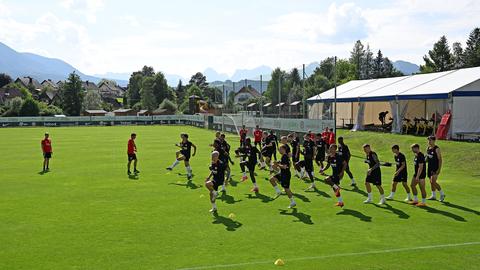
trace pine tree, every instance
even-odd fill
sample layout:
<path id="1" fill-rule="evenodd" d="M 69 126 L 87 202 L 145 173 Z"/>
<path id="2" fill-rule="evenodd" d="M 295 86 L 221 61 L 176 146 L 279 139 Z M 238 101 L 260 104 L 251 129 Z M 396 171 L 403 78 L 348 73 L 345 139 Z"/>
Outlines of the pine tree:
<path id="1" fill-rule="evenodd" d="M 362 63 L 364 62 L 365 56 L 365 51 L 364 46 L 361 42 L 360 40 L 357 40 L 351 52 L 351 55 L 349 61 L 355 66 L 356 72 L 356 79 L 360 79 L 361 78 L 362 68 Z"/>
<path id="2" fill-rule="evenodd" d="M 373 75 L 373 63 L 374 59 L 372 51 L 371 51 L 369 46 L 367 43 L 367 47 L 365 51 L 365 55 L 364 59 L 362 63 L 361 74 L 360 73 L 361 79 L 371 79 Z"/>
<path id="3" fill-rule="evenodd" d="M 383 77 L 384 72 L 383 67 L 384 69 L 384 63 L 383 65 L 384 59 L 381 50 L 379 50 L 376 57 L 373 62 L 373 78 L 379 78 Z"/>
<path id="4" fill-rule="evenodd" d="M 421 73 L 436 72 L 447 71 L 452 69 L 453 65 L 453 57 L 450 50 L 446 36 L 443 36 L 434 44 L 433 49 L 428 52 L 428 56 L 424 56 L 425 65 L 420 66 Z"/>
<path id="5" fill-rule="evenodd" d="M 147 77 L 143 79 L 142 86 L 140 91 L 142 108 L 145 109 L 149 110 L 153 110 L 157 108 L 158 104 L 154 93 L 153 86 L 155 82 L 153 78 L 151 77 Z"/>
<path id="6" fill-rule="evenodd" d="M 453 68 L 455 69 L 459 69 L 465 67 L 464 54 L 463 49 L 460 42 L 456 42 L 452 44 L 453 58 Z"/>
<path id="7" fill-rule="evenodd" d="M 467 67 L 475 67 L 480 66 L 480 28 L 477 27 L 471 32 L 468 39 L 466 43 L 465 54 L 464 53 L 465 59 L 465 63 Z"/>
<path id="8" fill-rule="evenodd" d="M 63 99 L 62 106 L 62 110 L 68 115 L 75 116 L 79 116 L 82 108 L 83 94 L 84 89 L 83 89 L 80 77 L 74 72 L 69 75 L 69 76 L 66 82 L 62 85 L 61 95 Z"/>

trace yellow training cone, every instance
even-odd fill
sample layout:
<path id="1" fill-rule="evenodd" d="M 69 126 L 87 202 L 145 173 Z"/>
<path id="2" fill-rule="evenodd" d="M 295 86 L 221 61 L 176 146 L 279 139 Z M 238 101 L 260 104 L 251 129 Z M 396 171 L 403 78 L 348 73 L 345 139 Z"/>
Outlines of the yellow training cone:
<path id="1" fill-rule="evenodd" d="M 204 195 L 202 194 L 201 193 L 200 198 L 204 198 Z"/>
<path id="2" fill-rule="evenodd" d="M 284 262 L 282 259 L 277 259 L 274 264 L 277 266 L 284 266 L 285 263 Z"/>
<path id="3" fill-rule="evenodd" d="M 231 219 L 234 219 L 236 217 L 235 214 L 231 213 L 230 213 L 228 217 Z"/>

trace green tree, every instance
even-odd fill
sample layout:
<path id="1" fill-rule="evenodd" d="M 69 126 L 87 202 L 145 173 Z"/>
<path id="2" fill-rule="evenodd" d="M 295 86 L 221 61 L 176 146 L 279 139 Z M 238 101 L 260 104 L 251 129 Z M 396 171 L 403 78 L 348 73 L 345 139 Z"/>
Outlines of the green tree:
<path id="1" fill-rule="evenodd" d="M 38 116 L 40 111 L 38 103 L 32 98 L 30 97 L 24 100 L 20 109 L 19 114 L 21 116 Z"/>
<path id="2" fill-rule="evenodd" d="M 40 112 L 39 113 L 40 116 L 50 116 L 59 115 L 63 114 L 63 111 L 58 107 L 53 105 L 49 105 L 43 102 L 38 102 Z"/>
<path id="3" fill-rule="evenodd" d="M 1 88 L 6 85 L 10 84 L 12 82 L 12 78 L 7 74 L 3 73 L 0 73 L 0 88 Z"/>
<path id="4" fill-rule="evenodd" d="M 153 87 L 154 87 L 155 81 L 153 77 L 147 77 L 143 79 L 142 86 L 140 91 L 142 108 L 149 110 L 153 110 L 157 108 L 158 103 L 157 103 Z"/>
<path id="5" fill-rule="evenodd" d="M 143 77 L 153 77 L 155 74 L 154 68 L 149 66 L 144 66 L 141 71 L 140 71 Z"/>
<path id="6" fill-rule="evenodd" d="M 198 86 L 199 88 L 203 90 L 207 88 L 205 87 L 208 87 L 208 84 L 206 80 L 206 76 L 205 76 L 200 72 L 198 72 L 192 76 L 189 82 L 189 86 L 194 85 Z"/>
<path id="7" fill-rule="evenodd" d="M 141 71 L 137 71 L 132 73 L 129 79 L 129 82 L 127 87 L 126 96 L 126 103 L 129 107 L 133 107 L 133 105 L 139 102 L 140 102 L 140 91 L 143 78 L 143 74 Z"/>
<path id="8" fill-rule="evenodd" d="M 464 52 L 462 46 L 460 42 L 454 42 L 452 45 L 453 64 L 453 68 L 458 69 L 465 67 L 465 61 Z"/>
<path id="9" fill-rule="evenodd" d="M 267 97 L 274 105 L 279 103 L 279 101 L 281 102 L 285 102 L 288 95 L 288 91 L 286 86 L 285 83 L 286 76 L 286 72 L 281 70 L 280 68 L 277 68 L 271 72 L 271 80 L 269 81 L 267 89 L 265 93 L 265 97 Z M 280 95 L 279 97 L 279 93 L 280 91 Z"/>
<path id="10" fill-rule="evenodd" d="M 22 107 L 23 101 L 23 99 L 19 97 L 15 97 L 7 102 L 5 107 L 6 111 L 4 112 L 2 116 L 10 117 L 13 116 L 19 116 L 21 107 Z M 30 97 L 29 97 L 30 99 L 32 98 Z"/>
<path id="11" fill-rule="evenodd" d="M 287 77 L 287 82 L 286 82 L 288 90 L 289 89 L 291 89 L 295 87 L 296 86 L 301 86 L 302 82 L 302 78 L 301 78 L 299 70 L 297 68 L 293 68 Z"/>
<path id="12" fill-rule="evenodd" d="M 373 74 L 373 78 L 379 78 L 383 77 L 384 71 L 384 59 L 381 50 L 379 50 L 377 54 L 377 55 L 373 61 L 373 71 L 372 69 Z"/>
<path id="13" fill-rule="evenodd" d="M 160 103 L 166 98 L 170 98 L 172 97 L 172 93 L 170 93 L 171 89 L 169 88 L 166 80 L 163 73 L 162 72 L 158 72 L 154 75 L 153 80 L 154 80 L 153 87 L 153 92 L 155 96 L 155 100 L 156 102 L 155 107 L 157 107 L 159 103 Z"/>
<path id="14" fill-rule="evenodd" d="M 365 51 L 364 46 L 361 42 L 360 40 L 357 40 L 350 54 L 350 57 L 349 62 L 354 65 L 355 69 L 355 77 L 356 79 L 360 79 L 361 77 L 363 64 L 365 60 Z"/>
<path id="15" fill-rule="evenodd" d="M 177 110 L 177 105 L 173 102 L 167 98 L 165 98 L 159 106 L 159 109 L 164 109 L 171 113 L 175 113 Z"/>
<path id="16" fill-rule="evenodd" d="M 186 90 L 184 89 L 186 89 L 183 85 L 182 79 L 181 81 L 180 79 L 176 88 L 176 90 L 177 104 L 181 104 L 185 98 Z"/>
<path id="17" fill-rule="evenodd" d="M 473 30 L 472 30 L 466 43 L 465 54 L 465 61 L 466 67 L 475 67 L 480 66 L 480 27 L 479 29 L 478 27 Z"/>
<path id="18" fill-rule="evenodd" d="M 360 74 L 360 78 L 363 79 L 371 79 L 373 76 L 373 70 L 374 60 L 373 53 L 370 49 L 368 43 L 365 51 L 364 58 L 362 62 L 362 66 Z"/>
<path id="19" fill-rule="evenodd" d="M 83 96 L 84 88 L 83 90 L 80 77 L 74 72 L 69 75 L 69 76 L 66 82 L 63 84 L 61 89 L 62 103 L 63 106 L 62 109 L 67 115 L 76 116 L 80 115 L 82 107 Z"/>
<path id="20" fill-rule="evenodd" d="M 354 64 L 351 64 L 348 60 L 342 59 L 338 59 L 340 60 L 337 60 L 336 70 L 337 78 L 337 85 L 339 85 L 355 79 L 356 69 Z"/>
<path id="21" fill-rule="evenodd" d="M 447 71 L 452 69 L 453 65 L 453 57 L 450 50 L 447 39 L 444 35 L 434 45 L 432 50 L 429 50 L 428 54 L 423 57 L 425 64 L 420 66 L 420 70 L 422 73 L 435 72 Z"/>
<path id="22" fill-rule="evenodd" d="M 85 94 L 83 101 L 83 110 L 92 110 L 101 109 L 103 101 L 98 91 L 90 90 Z"/>

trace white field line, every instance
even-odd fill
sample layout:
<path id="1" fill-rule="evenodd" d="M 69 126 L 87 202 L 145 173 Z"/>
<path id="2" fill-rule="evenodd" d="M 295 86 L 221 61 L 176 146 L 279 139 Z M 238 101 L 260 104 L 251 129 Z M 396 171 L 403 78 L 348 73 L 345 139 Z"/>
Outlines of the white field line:
<path id="1" fill-rule="evenodd" d="M 455 247 L 476 245 L 480 245 L 480 242 L 468 242 L 464 243 L 447 244 L 426 246 L 404 248 L 392 249 L 376 250 L 363 252 L 343 253 L 339 254 L 323 255 L 319 256 L 305 257 L 286 259 L 285 262 L 298 261 L 302 261 L 324 259 L 340 257 L 359 256 L 364 255 L 379 254 L 399 252 L 419 250 L 425 250 L 443 248 Z M 269 264 L 273 264 L 274 260 L 264 260 L 266 261 L 246 262 L 242 263 L 217 265 L 203 266 L 184 268 L 176 269 L 179 270 L 199 270 L 204 269 L 227 268 L 252 265 Z"/>

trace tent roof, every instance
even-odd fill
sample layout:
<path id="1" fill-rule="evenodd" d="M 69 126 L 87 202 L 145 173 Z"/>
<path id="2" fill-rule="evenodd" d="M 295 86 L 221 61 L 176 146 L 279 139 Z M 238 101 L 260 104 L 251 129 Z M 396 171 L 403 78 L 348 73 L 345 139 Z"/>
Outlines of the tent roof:
<path id="1" fill-rule="evenodd" d="M 368 101 L 386 101 L 396 99 L 447 99 L 450 93 L 463 90 L 461 88 L 474 82 L 480 80 L 480 67 L 476 67 L 435 73 L 413 75 L 390 78 L 351 81 L 337 87 L 337 102 Z M 331 102 L 334 98 L 334 88 L 308 99 L 308 103 L 325 102 Z M 480 95 L 480 88 L 472 94 Z"/>

